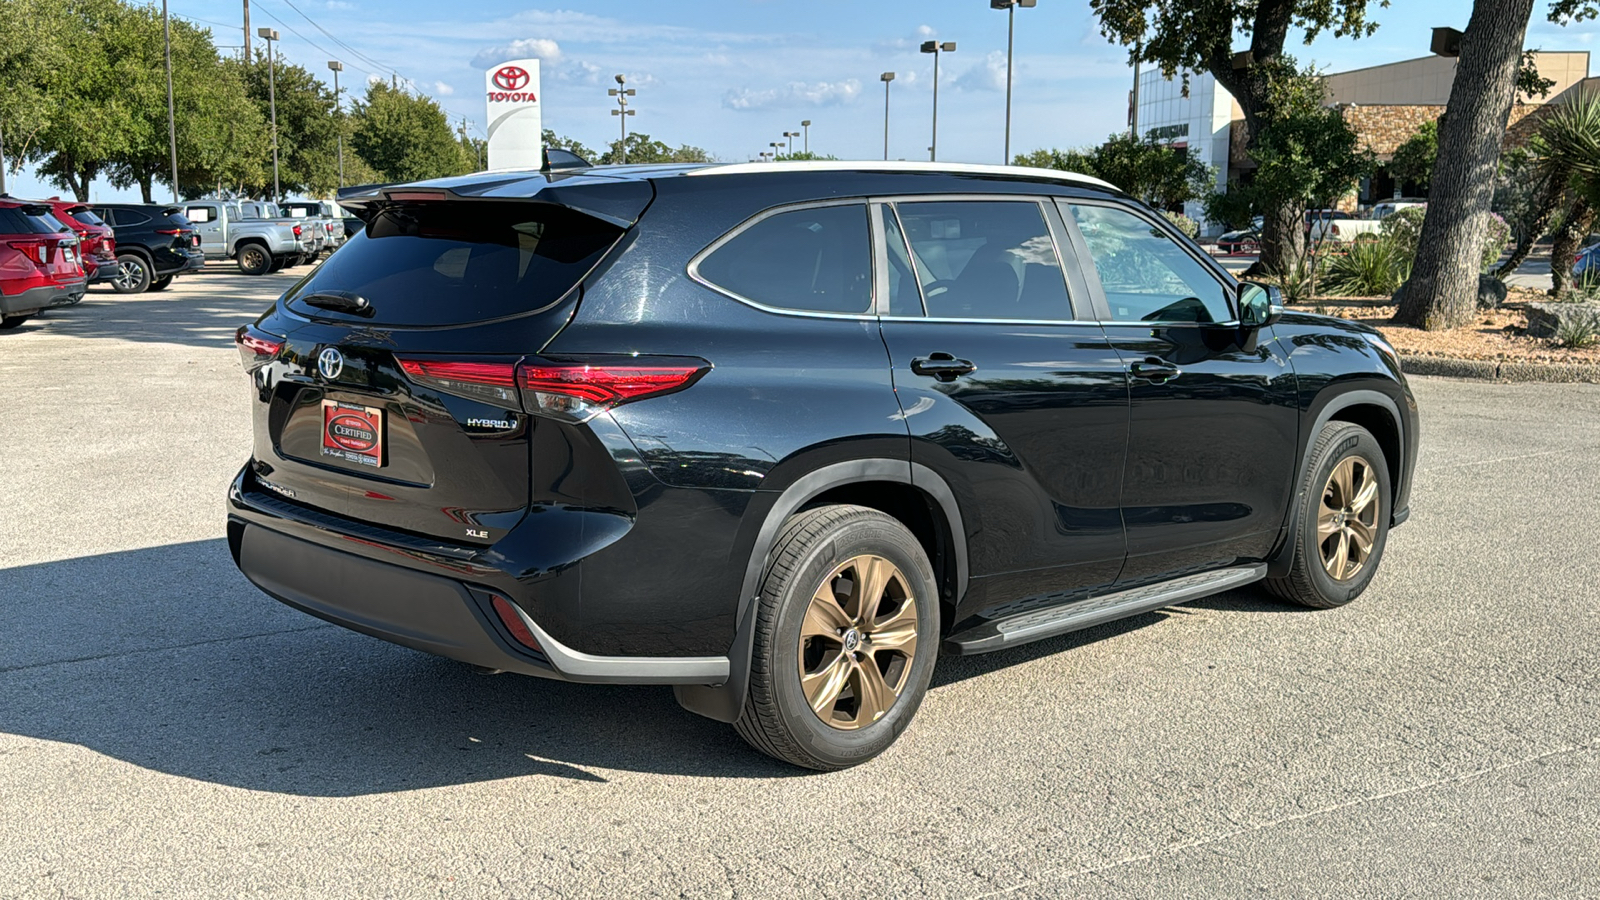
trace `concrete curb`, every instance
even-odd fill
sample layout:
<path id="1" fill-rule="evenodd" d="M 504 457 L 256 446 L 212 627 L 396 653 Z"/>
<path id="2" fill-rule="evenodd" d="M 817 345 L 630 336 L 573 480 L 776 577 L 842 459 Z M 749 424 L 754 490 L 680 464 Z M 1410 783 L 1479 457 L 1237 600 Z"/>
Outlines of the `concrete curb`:
<path id="1" fill-rule="evenodd" d="M 1400 354 L 1401 368 L 1408 375 L 1436 376 L 1509 382 L 1582 383 L 1600 383 L 1600 365 L 1565 363 L 1538 363 L 1491 360 L 1480 360 Z"/>

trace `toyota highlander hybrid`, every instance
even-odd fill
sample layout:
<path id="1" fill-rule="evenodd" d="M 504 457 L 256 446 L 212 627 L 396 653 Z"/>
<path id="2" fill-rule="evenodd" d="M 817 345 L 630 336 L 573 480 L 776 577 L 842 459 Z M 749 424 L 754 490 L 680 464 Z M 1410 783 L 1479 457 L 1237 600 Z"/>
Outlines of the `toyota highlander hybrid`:
<path id="1" fill-rule="evenodd" d="M 1323 609 L 1352 601 L 1374 578 L 1390 528 L 1406 519 L 1418 438 L 1417 411 L 1392 348 L 1370 327 L 1281 308 L 1274 288 L 1237 282 L 1155 212 L 1100 180 L 1048 170 L 911 163 L 785 163 L 602 167 L 490 173 L 371 190 L 342 201 L 367 227 L 236 336 L 254 401 L 254 452 L 229 489 L 229 542 L 236 564 L 259 588 L 287 604 L 357 631 L 485 668 L 579 682 L 670 684 L 686 709 L 731 724 L 757 749 L 805 768 L 842 769 L 883 752 L 914 718 L 939 655 L 990 652 L 1257 582 L 1283 599 Z"/>

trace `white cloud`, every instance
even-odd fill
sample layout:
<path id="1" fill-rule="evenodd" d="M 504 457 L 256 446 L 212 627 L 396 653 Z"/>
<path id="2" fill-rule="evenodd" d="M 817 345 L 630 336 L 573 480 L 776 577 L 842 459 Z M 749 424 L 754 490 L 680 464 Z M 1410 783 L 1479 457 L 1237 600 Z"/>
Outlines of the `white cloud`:
<path id="1" fill-rule="evenodd" d="M 936 32 L 931 26 L 924 24 L 917 27 L 911 36 L 877 41 L 872 46 L 872 50 L 875 55 L 883 56 L 911 52 L 918 52 L 921 44 L 925 41 L 934 38 Z"/>
<path id="2" fill-rule="evenodd" d="M 518 58 L 537 58 L 546 63 L 555 63 L 561 60 L 562 52 L 558 43 L 554 40 L 542 38 L 527 38 L 513 41 L 506 45 L 485 48 L 473 57 L 471 64 L 477 68 L 486 68 L 504 60 Z"/>
<path id="3" fill-rule="evenodd" d="M 989 91 L 1000 91 L 1005 89 L 1007 64 L 1005 52 L 991 51 L 982 63 L 972 66 L 955 79 L 954 83 L 957 88 L 964 90 Z"/>
<path id="4" fill-rule="evenodd" d="M 728 91 L 723 98 L 723 107 L 739 110 L 771 108 L 816 107 L 839 105 L 853 101 L 861 92 L 861 82 L 854 78 L 835 82 L 791 82 L 782 88 L 757 91 L 738 89 Z"/>
<path id="5" fill-rule="evenodd" d="M 437 95 L 444 96 L 449 96 L 455 93 L 454 87 L 442 81 L 434 81 L 434 91 Z"/>

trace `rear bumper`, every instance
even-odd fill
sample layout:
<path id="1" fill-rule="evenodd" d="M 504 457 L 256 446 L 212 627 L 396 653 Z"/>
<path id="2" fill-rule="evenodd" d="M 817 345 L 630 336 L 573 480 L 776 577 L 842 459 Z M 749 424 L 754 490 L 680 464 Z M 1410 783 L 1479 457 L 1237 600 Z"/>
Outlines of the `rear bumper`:
<path id="1" fill-rule="evenodd" d="M 728 657 L 686 657 L 607 656 L 585 653 L 561 643 L 537 623 L 509 591 L 368 556 L 368 551 L 402 560 L 416 553 L 408 548 L 386 547 L 358 535 L 337 535 L 285 519 L 276 523 L 243 500 L 237 480 L 230 499 L 229 544 L 237 567 L 255 585 L 279 601 L 333 623 L 383 640 L 483 667 L 574 682 L 645 684 L 721 684 L 727 680 L 730 666 Z M 509 600 L 539 647 L 538 651 L 516 642 L 492 609 L 495 596 Z M 450 568 L 469 576 L 476 568 L 465 559 Z M 355 553 L 318 542 L 318 538 L 342 541 Z"/>
<path id="2" fill-rule="evenodd" d="M 109 282 L 115 280 L 120 273 L 120 266 L 115 259 L 103 259 L 93 258 L 85 268 L 87 275 L 87 283 L 92 284 Z"/>
<path id="3" fill-rule="evenodd" d="M 82 297 L 86 289 L 86 281 L 79 281 L 63 285 L 46 285 L 28 289 L 13 295 L 0 295 L 0 314 L 11 316 L 25 313 L 29 314 L 54 306 L 67 305 Z"/>
<path id="4" fill-rule="evenodd" d="M 172 275 L 178 275 L 203 269 L 205 265 L 205 257 L 202 249 L 195 248 L 183 251 L 173 250 L 158 255 L 154 261 L 154 274 L 157 278 Z"/>

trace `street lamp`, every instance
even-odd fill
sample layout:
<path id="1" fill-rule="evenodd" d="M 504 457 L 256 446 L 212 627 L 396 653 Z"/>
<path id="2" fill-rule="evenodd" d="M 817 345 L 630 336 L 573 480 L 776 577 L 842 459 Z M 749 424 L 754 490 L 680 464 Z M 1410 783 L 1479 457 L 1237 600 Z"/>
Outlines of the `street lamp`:
<path id="1" fill-rule="evenodd" d="M 257 35 L 267 41 L 269 54 L 269 105 L 271 118 L 274 186 L 273 198 L 275 203 L 280 202 L 278 132 L 276 123 L 275 104 L 275 62 L 273 43 L 279 39 L 279 32 L 271 28 L 263 27 L 257 30 Z"/>
<path id="2" fill-rule="evenodd" d="M 775 160 L 777 155 L 781 155 L 784 146 L 783 142 L 770 142 L 768 146 L 772 148 L 772 152 Z"/>
<path id="3" fill-rule="evenodd" d="M 611 110 L 611 115 L 618 116 L 621 127 L 621 140 L 619 144 L 619 160 L 621 164 L 626 164 L 627 160 L 626 151 L 626 139 L 627 133 L 626 120 L 628 116 L 636 115 L 636 111 L 628 107 L 628 97 L 636 95 L 636 90 L 625 87 L 625 74 L 618 74 L 613 77 L 619 87 L 608 90 L 608 96 L 616 97 L 619 108 Z"/>
<path id="4" fill-rule="evenodd" d="M 339 186 L 344 188 L 343 156 L 342 149 L 342 133 L 343 129 L 342 114 L 342 99 L 339 86 L 339 74 L 344 68 L 341 61 L 329 61 L 327 65 L 333 73 L 335 87 L 336 107 L 339 123 L 339 131 L 337 136 L 338 156 L 338 168 Z"/>
<path id="5" fill-rule="evenodd" d="M 792 138 L 796 136 L 801 136 L 801 132 L 787 132 L 783 132 L 784 137 L 788 139 L 788 151 L 789 155 L 793 156 Z"/>
<path id="6" fill-rule="evenodd" d="M 171 159 L 173 200 L 175 204 L 179 202 L 178 173 L 175 134 L 175 117 L 173 93 L 170 31 L 167 0 L 163 0 L 163 27 L 166 88 L 169 124 L 169 144 Z"/>
<path id="7" fill-rule="evenodd" d="M 884 160 L 888 161 L 889 157 L 889 85 L 895 78 L 895 73 L 891 71 L 880 74 L 880 80 L 885 84 L 885 106 L 884 129 Z"/>
<path id="8" fill-rule="evenodd" d="M 1014 11 L 1017 7 L 1032 8 L 1036 6 L 1037 0 L 990 0 L 991 9 L 1004 9 L 1008 11 L 1007 79 L 1006 88 L 1005 156 L 1002 163 L 1008 165 L 1012 162 L 1009 147 L 1010 138 L 1013 70 Z"/>
<path id="9" fill-rule="evenodd" d="M 804 152 L 809 153 L 809 127 L 812 123 L 811 120 L 803 120 L 801 124 L 804 130 L 804 142 L 803 146 Z"/>
<path id="10" fill-rule="evenodd" d="M 955 42 L 945 42 L 927 41 L 920 45 L 920 52 L 934 54 L 933 114 L 932 129 L 932 141 L 930 145 L 930 161 L 936 161 L 937 133 L 937 110 L 939 59 L 941 53 L 955 52 L 957 46 Z"/>

